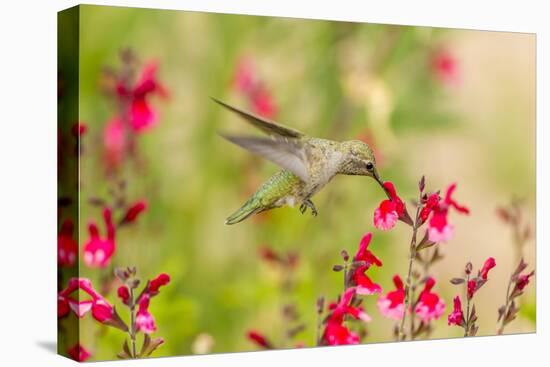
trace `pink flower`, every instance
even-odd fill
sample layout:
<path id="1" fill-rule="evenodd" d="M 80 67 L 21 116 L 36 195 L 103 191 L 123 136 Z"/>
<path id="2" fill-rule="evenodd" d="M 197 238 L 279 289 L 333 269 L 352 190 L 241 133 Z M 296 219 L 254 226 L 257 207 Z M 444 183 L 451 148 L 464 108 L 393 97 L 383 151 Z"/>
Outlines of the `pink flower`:
<path id="1" fill-rule="evenodd" d="M 432 69 L 437 79 L 444 83 L 448 85 L 455 85 L 459 83 L 461 78 L 461 73 L 459 64 L 458 60 L 454 54 L 448 50 L 442 49 L 435 53 L 432 59 Z"/>
<path id="2" fill-rule="evenodd" d="M 128 305 L 130 300 L 130 293 L 128 287 L 125 285 L 121 285 L 117 290 L 117 294 L 118 296 L 124 304 Z"/>
<path id="3" fill-rule="evenodd" d="M 126 151 L 127 137 L 124 125 L 121 119 L 117 115 L 107 122 L 104 128 L 103 136 L 104 154 L 105 163 L 109 169 L 117 168 L 123 161 Z"/>
<path id="4" fill-rule="evenodd" d="M 374 223 L 375 227 L 381 230 L 388 230 L 394 227 L 399 218 L 405 214 L 405 204 L 397 194 L 393 183 L 388 181 L 384 183 L 384 187 L 390 198 L 382 201 L 374 213 Z"/>
<path id="5" fill-rule="evenodd" d="M 381 292 L 381 287 L 377 284 L 371 281 L 371 280 L 365 273 L 373 264 L 379 267 L 382 266 L 382 262 L 370 251 L 369 252 L 368 247 L 372 238 L 372 233 L 367 233 L 362 239 L 357 252 L 354 257 L 354 262 L 364 262 L 364 265 L 359 266 L 355 269 L 352 277 L 357 288 L 356 290 L 358 294 L 369 295 Z"/>
<path id="6" fill-rule="evenodd" d="M 61 226 L 61 228 L 58 237 L 58 266 L 65 266 L 69 267 L 74 265 L 77 257 L 78 247 L 77 241 L 73 238 L 74 224 L 71 219 L 66 219 Z"/>
<path id="7" fill-rule="evenodd" d="M 135 322 L 137 330 L 149 334 L 153 332 L 157 329 L 154 319 L 152 315 L 148 310 L 150 299 L 149 294 L 144 294 L 140 299 L 138 304 L 139 308 L 137 313 Z"/>
<path id="8" fill-rule="evenodd" d="M 423 291 L 420 293 L 418 302 L 415 309 L 415 312 L 422 321 L 427 322 L 434 320 L 439 319 L 444 312 L 445 308 L 445 304 L 438 294 L 431 292 L 431 290 L 435 284 L 435 280 L 430 277 L 426 281 Z"/>
<path id="9" fill-rule="evenodd" d="M 259 332 L 255 330 L 250 330 L 247 334 L 248 339 L 260 347 L 266 349 L 272 349 L 271 343 L 270 343 L 264 335 Z"/>
<path id="10" fill-rule="evenodd" d="M 385 296 L 380 296 L 377 303 L 380 311 L 384 316 L 396 320 L 402 320 L 404 313 L 404 304 L 405 292 L 402 280 L 397 274 L 393 278 L 394 285 L 395 283 L 396 290 L 388 292 Z"/>
<path id="11" fill-rule="evenodd" d="M 115 251 L 115 228 L 112 219 L 112 211 L 108 208 L 104 208 L 103 215 L 107 234 L 105 238 L 100 237 L 97 225 L 93 221 L 89 225 L 89 230 L 90 238 L 84 247 L 84 262 L 91 267 L 98 267 L 103 268 L 109 265 L 111 259 Z"/>
<path id="12" fill-rule="evenodd" d="M 490 270 L 496 266 L 496 262 L 494 258 L 493 257 L 489 257 L 485 262 L 480 272 L 480 276 L 481 276 L 483 280 L 487 280 L 487 277 Z"/>
<path id="13" fill-rule="evenodd" d="M 166 273 L 162 273 L 155 278 L 156 279 L 151 280 L 149 285 L 148 292 L 150 296 L 154 296 L 158 294 L 159 292 L 160 287 L 169 284 L 170 280 L 170 276 Z"/>
<path id="14" fill-rule="evenodd" d="M 519 275 L 518 279 L 516 282 L 516 287 L 519 291 L 523 291 L 523 290 L 529 283 L 529 278 L 534 275 L 534 271 L 531 271 L 531 272 L 527 274 Z"/>
<path id="15" fill-rule="evenodd" d="M 68 355 L 74 360 L 79 362 L 83 362 L 87 360 L 91 355 L 82 345 L 78 344 L 76 344 L 68 350 Z"/>
<path id="16" fill-rule="evenodd" d="M 448 325 L 453 325 L 462 326 L 463 320 L 463 315 L 460 297 L 456 296 L 453 300 L 454 304 L 454 308 L 452 313 L 448 315 Z"/>
<path id="17" fill-rule="evenodd" d="M 122 220 L 123 224 L 135 222 L 139 215 L 146 210 L 148 205 L 146 200 L 140 200 L 135 203 L 129 207 L 124 216 Z"/>
<path id="18" fill-rule="evenodd" d="M 233 87 L 247 98 L 248 102 L 254 113 L 267 118 L 273 118 L 277 112 L 277 107 L 270 91 L 264 86 L 263 82 L 259 79 L 257 71 L 252 59 L 248 58 L 242 58 L 237 65 L 233 81 Z"/>
<path id="19" fill-rule="evenodd" d="M 469 214 L 469 210 L 467 207 L 459 205 L 451 196 L 456 188 L 456 184 L 451 184 L 448 189 L 444 199 L 438 201 L 436 205 L 435 200 L 435 196 L 431 194 L 422 210 L 421 217 L 427 219 L 431 212 L 431 218 L 428 225 L 428 237 L 431 242 L 446 242 L 452 238 L 454 230 L 454 227 L 448 222 L 447 218 L 450 208 L 453 208 L 460 213 L 465 214 Z"/>

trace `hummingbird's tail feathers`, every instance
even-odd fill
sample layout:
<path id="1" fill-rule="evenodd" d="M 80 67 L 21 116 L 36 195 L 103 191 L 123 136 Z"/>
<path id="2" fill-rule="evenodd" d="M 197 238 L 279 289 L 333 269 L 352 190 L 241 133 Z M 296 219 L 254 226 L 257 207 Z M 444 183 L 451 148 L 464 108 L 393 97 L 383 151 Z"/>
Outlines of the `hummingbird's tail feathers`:
<path id="1" fill-rule="evenodd" d="M 252 197 L 240 208 L 226 219 L 225 224 L 230 225 L 238 223 L 246 219 L 250 216 L 256 213 L 261 211 L 261 207 L 259 202 L 256 198 Z"/>
<path id="2" fill-rule="evenodd" d="M 300 138 L 304 136 L 304 134 L 298 131 L 284 126 L 275 122 L 265 119 L 261 117 L 232 106 L 213 97 L 211 97 L 213 101 L 243 118 L 255 127 L 261 130 L 265 133 L 271 135 L 282 136 L 292 138 Z"/>

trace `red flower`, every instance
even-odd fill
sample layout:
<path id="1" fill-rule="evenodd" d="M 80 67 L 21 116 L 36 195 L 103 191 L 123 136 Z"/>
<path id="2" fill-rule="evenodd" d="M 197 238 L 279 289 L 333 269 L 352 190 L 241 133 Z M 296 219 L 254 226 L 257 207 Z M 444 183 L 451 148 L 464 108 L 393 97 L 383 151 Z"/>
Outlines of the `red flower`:
<path id="1" fill-rule="evenodd" d="M 428 197 L 427 201 L 421 212 L 421 219 L 426 220 L 431 213 L 431 218 L 428 225 L 428 237 L 431 242 L 447 242 L 453 235 L 454 227 L 448 222 L 447 218 L 450 208 L 453 208 L 460 213 L 469 214 L 469 210 L 467 207 L 459 205 L 451 196 L 456 188 L 456 184 L 451 184 L 448 189 L 444 199 L 438 199 L 436 204 L 435 202 L 436 198 L 435 194 Z"/>
<path id="2" fill-rule="evenodd" d="M 82 345 L 78 344 L 76 344 L 68 350 L 68 355 L 74 360 L 79 362 L 83 362 L 87 360 L 91 355 Z"/>
<path id="3" fill-rule="evenodd" d="M 107 165 L 110 169 L 118 167 L 123 161 L 126 149 L 127 135 L 122 121 L 117 115 L 107 122 L 104 128 L 103 137 L 103 143 L 105 151 L 104 154 L 104 158 Z"/>
<path id="4" fill-rule="evenodd" d="M 402 280 L 397 274 L 393 278 L 394 285 L 395 283 L 396 290 L 388 292 L 385 296 L 380 296 L 377 303 L 380 311 L 383 315 L 389 318 L 396 320 L 400 320 L 403 318 L 405 307 L 404 309 L 404 304 L 405 292 Z"/>
<path id="5" fill-rule="evenodd" d="M 91 310 L 93 317 L 98 321 L 104 323 L 111 320 L 114 314 L 114 308 L 94 289 L 90 280 L 85 278 L 71 278 L 68 283 L 67 287 L 58 294 L 58 317 L 62 317 L 68 314 L 70 308 L 74 312 L 77 317 L 82 318 L 87 312 Z M 79 289 L 88 294 L 92 298 L 86 300 L 78 301 L 69 296 Z"/>
<path id="6" fill-rule="evenodd" d="M 359 344 L 360 339 L 358 335 L 347 328 L 341 324 L 337 323 L 328 323 L 325 329 L 323 337 L 324 341 L 329 345 L 346 345 Z"/>
<path id="7" fill-rule="evenodd" d="M 480 275 L 483 280 L 487 280 L 488 273 L 491 269 L 495 267 L 496 265 L 495 259 L 493 257 L 489 257 L 485 262 L 480 272 Z"/>
<path id="8" fill-rule="evenodd" d="M 454 325 L 461 326 L 463 322 L 463 315 L 460 297 L 456 296 L 453 300 L 454 304 L 454 308 L 452 313 L 448 315 L 448 325 Z"/>
<path id="9" fill-rule="evenodd" d="M 277 107 L 271 92 L 267 89 L 259 78 L 254 64 L 252 60 L 248 58 L 242 58 L 237 65 L 233 81 L 233 85 L 235 89 L 246 97 L 254 113 L 267 118 L 273 118 L 277 112 Z"/>
<path id="10" fill-rule="evenodd" d="M 66 219 L 61 226 L 60 231 L 58 235 L 58 266 L 73 266 L 75 263 L 77 257 L 78 247 L 77 241 L 73 238 L 74 224 L 71 219 Z"/>
<path id="11" fill-rule="evenodd" d="M 345 315 L 349 315 L 356 319 L 360 319 L 365 322 L 371 321 L 371 317 L 367 314 L 360 308 L 352 306 L 350 304 L 357 291 L 355 287 L 351 287 L 346 290 L 341 298 L 338 303 L 333 303 L 329 304 L 329 310 L 332 311 L 328 319 L 328 323 L 343 323 Z"/>
<path id="12" fill-rule="evenodd" d="M 458 60 L 454 54 L 448 50 L 444 49 L 436 52 L 432 59 L 432 69 L 437 79 L 444 83 L 448 85 L 455 85 L 459 83 L 461 78 L 461 73 L 459 64 Z"/>
<path id="13" fill-rule="evenodd" d="M 265 336 L 257 331 L 253 330 L 252 330 L 247 333 L 247 338 L 256 344 L 260 347 L 266 349 L 272 349 L 271 343 L 269 342 Z"/>
<path id="14" fill-rule="evenodd" d="M 129 207 L 124 216 L 121 223 L 125 224 L 127 223 L 131 223 L 135 222 L 139 215 L 147 209 L 147 201 L 145 200 L 140 200 L 135 203 L 131 206 Z"/>
<path id="15" fill-rule="evenodd" d="M 157 79 L 156 75 L 158 67 L 158 62 L 149 62 L 144 68 L 135 85 L 130 88 L 122 83 L 118 84 L 116 90 L 120 98 L 128 100 L 130 104 L 128 114 L 128 118 L 131 128 L 136 132 L 144 132 L 151 128 L 157 123 L 158 119 L 157 114 L 149 102 L 149 96 L 157 94 L 163 97 L 167 97 L 168 93 L 164 87 Z"/>
<path id="16" fill-rule="evenodd" d="M 112 219 L 112 213 L 109 208 L 105 208 L 103 214 L 107 235 L 104 239 L 100 237 L 97 225 L 93 221 L 89 225 L 89 230 L 90 238 L 84 247 L 84 260 L 86 264 L 91 267 L 100 267 L 102 268 L 108 266 L 115 251 L 115 228 Z"/>
<path id="17" fill-rule="evenodd" d="M 124 304 L 128 305 L 129 303 L 130 297 L 130 293 L 128 287 L 125 285 L 121 285 L 117 290 L 117 294 L 118 296 Z"/>
<path id="18" fill-rule="evenodd" d="M 388 181 L 384 183 L 384 187 L 390 198 L 382 201 L 374 213 L 374 223 L 375 227 L 381 230 L 388 230 L 394 227 L 398 219 L 404 215 L 405 211 L 405 204 L 397 194 L 393 183 Z"/>
<path id="19" fill-rule="evenodd" d="M 531 271 L 531 272 L 527 274 L 519 275 L 518 279 L 516 282 L 516 287 L 519 291 L 523 291 L 523 290 L 529 283 L 529 278 L 534 275 L 534 271 Z"/>
<path id="20" fill-rule="evenodd" d="M 372 238 L 372 233 L 367 233 L 362 239 L 357 252 L 354 257 L 354 262 L 363 262 L 364 264 L 355 268 L 353 275 L 353 279 L 357 288 L 357 294 L 369 295 L 381 292 L 381 287 L 377 284 L 372 282 L 370 278 L 365 273 L 373 264 L 379 267 L 382 266 L 382 262 L 370 251 L 369 252 L 368 247 Z"/>
<path id="21" fill-rule="evenodd" d="M 334 345 L 355 344 L 359 343 L 359 336 L 348 329 L 343 325 L 344 319 L 346 315 L 349 315 L 356 319 L 360 319 L 365 322 L 369 322 L 371 319 L 369 315 L 364 312 L 361 308 L 355 307 L 350 305 L 356 293 L 356 289 L 352 287 L 346 290 L 338 303 L 331 303 L 329 306 L 330 313 L 327 319 L 327 323 L 323 335 L 323 340 L 329 345 Z"/>
<path id="22" fill-rule="evenodd" d="M 426 281 L 423 291 L 420 293 L 418 302 L 415 309 L 415 312 L 422 321 L 427 322 L 434 320 L 439 319 L 444 312 L 445 308 L 445 304 L 443 300 L 439 296 L 439 295 L 431 291 L 435 284 L 435 280 L 430 277 Z"/>
<path id="23" fill-rule="evenodd" d="M 139 308 L 137 313 L 135 322 L 137 330 L 149 334 L 153 332 L 157 329 L 154 319 L 152 315 L 148 310 L 150 299 L 149 294 L 144 294 L 140 299 L 138 304 Z"/>
<path id="24" fill-rule="evenodd" d="M 260 258 L 266 261 L 267 262 L 272 262 L 276 263 L 281 261 L 281 259 L 279 255 L 271 248 L 267 246 L 261 246 L 258 251 Z"/>
<path id="25" fill-rule="evenodd" d="M 467 286 L 467 293 L 468 299 L 471 299 L 477 289 L 477 281 L 474 279 L 472 279 L 468 281 Z"/>
<path id="26" fill-rule="evenodd" d="M 154 296 L 158 294 L 159 292 L 159 288 L 168 284 L 169 284 L 170 280 L 170 276 L 166 273 L 162 273 L 159 275 L 154 279 L 150 281 L 148 292 L 150 296 Z"/>

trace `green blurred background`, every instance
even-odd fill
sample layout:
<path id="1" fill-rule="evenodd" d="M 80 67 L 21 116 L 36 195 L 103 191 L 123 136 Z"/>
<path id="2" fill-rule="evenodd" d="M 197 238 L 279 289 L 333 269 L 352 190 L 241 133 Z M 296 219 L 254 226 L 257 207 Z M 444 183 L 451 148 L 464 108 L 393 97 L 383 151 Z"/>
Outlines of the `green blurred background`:
<path id="1" fill-rule="evenodd" d="M 447 302 L 447 314 L 437 322 L 432 338 L 461 336 L 460 328 L 447 326 L 446 318 L 457 290 L 447 280 L 460 274 L 469 259 L 477 270 L 488 256 L 496 257 L 497 265 L 484 288 L 475 296 L 481 335 L 495 334 L 497 309 L 504 301 L 507 279 L 516 263 L 510 232 L 495 215 L 495 207 L 508 203 L 513 195 L 525 199 L 528 221 L 535 222 L 535 35 L 366 24 L 296 19 L 92 6 L 81 6 L 80 27 L 80 119 L 89 125 L 81 167 L 81 244 L 86 240 L 88 220 L 101 220 L 100 210 L 86 203 L 90 197 L 108 197 L 112 182 L 105 178 L 102 157 L 102 132 L 115 107 L 99 90 L 102 68 L 120 66 L 119 50 L 130 47 L 144 63 L 151 58 L 159 61 L 159 80 L 170 90 L 170 100 L 154 102 L 161 121 L 152 131 L 139 136 L 139 151 L 145 165 L 138 171 L 128 163 L 119 176 L 128 182 L 128 197 L 148 199 L 149 209 L 136 224 L 117 232 L 117 252 L 113 259 L 114 266 L 137 266 L 141 279 L 149 279 L 164 271 L 173 279 L 151 302 L 151 310 L 165 344 L 153 355 L 164 356 L 199 352 L 196 342 L 199 335 L 209 334 L 214 342 L 210 352 L 248 351 L 257 349 L 246 337 L 247 330 L 258 329 L 280 345 L 283 327 L 279 308 L 287 301 L 295 303 L 306 329 L 294 338 L 309 347 L 315 343 L 315 300 L 321 294 L 333 300 L 342 289 L 341 274 L 330 271 L 342 248 L 354 253 L 364 232 L 374 231 L 371 250 L 384 261 L 383 268 L 369 270 L 370 277 L 390 291 L 393 273 L 405 276 L 410 232 L 404 224 L 389 232 L 376 231 L 372 224 L 373 211 L 384 196 L 369 178 L 339 176 L 314 198 L 320 216 L 301 215 L 297 209 L 282 208 L 233 226 L 224 226 L 224 219 L 244 202 L 253 189 L 278 169 L 273 165 L 255 158 L 219 137 L 217 131 L 253 132 L 250 127 L 209 100 L 211 95 L 245 108 L 247 102 L 232 86 L 235 70 L 243 56 L 254 61 L 258 76 L 271 92 L 278 109 L 276 120 L 314 136 L 340 140 L 364 137 L 374 146 L 383 178 L 395 182 L 403 198 L 415 197 L 417 180 L 425 173 L 429 190 L 445 189 L 452 182 L 459 183 L 455 198 L 471 208 L 471 216 L 450 215 L 457 231 L 452 242 L 440 246 L 445 259 L 433 268 L 432 275 L 439 281 L 435 288 Z M 82 320 L 81 343 L 93 352 L 94 359 L 113 359 L 125 338 L 120 331 L 101 327 L 89 317 Z M 297 250 L 299 258 L 294 291 L 284 294 L 280 290 L 283 272 L 258 258 L 258 247 L 268 245 L 277 251 Z M 393 321 L 383 318 L 377 310 L 375 296 L 365 297 L 365 309 L 373 317 L 366 342 L 392 341 Z M 522 316 L 507 327 L 506 332 L 534 332 L 535 286 L 531 286 L 522 301 Z M 455 61 L 459 80 L 449 82 L 439 78 L 433 60 L 440 50 L 449 50 Z M 87 268 L 81 260 L 81 275 L 98 282 L 102 271 Z M 526 261 L 534 265 L 535 247 L 532 240 L 526 249 Z M 113 292 L 106 297 L 121 308 Z"/>

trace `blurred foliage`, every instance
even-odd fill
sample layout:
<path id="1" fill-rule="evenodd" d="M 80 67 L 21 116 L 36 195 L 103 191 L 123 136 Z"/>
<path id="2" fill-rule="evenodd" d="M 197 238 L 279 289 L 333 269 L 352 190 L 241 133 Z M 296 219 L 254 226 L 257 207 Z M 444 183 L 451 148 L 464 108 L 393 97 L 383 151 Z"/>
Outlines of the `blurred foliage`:
<path id="1" fill-rule="evenodd" d="M 532 38 L 515 35 L 399 26 L 91 6 L 82 6 L 80 22 L 80 119 L 88 125 L 81 165 L 81 244 L 87 236 L 87 221 L 100 219 L 101 211 L 87 202 L 92 197 L 109 198 L 109 191 L 121 178 L 127 182 L 129 199 L 147 198 L 149 208 L 136 225 L 119 230 L 113 266 L 136 266 L 145 280 L 165 271 L 173 280 L 150 305 L 165 343 L 154 356 L 190 354 L 197 335 L 206 333 L 214 337 L 213 353 L 256 349 L 246 338 L 247 329 L 258 329 L 279 342 L 282 328 L 280 309 L 284 302 L 293 301 L 306 327 L 294 340 L 314 344 L 316 319 L 315 302 L 319 294 L 334 300 L 342 289 L 342 278 L 330 269 L 338 261 L 341 248 L 354 253 L 364 232 L 373 231 L 372 214 L 383 195 L 368 178 L 339 177 L 314 198 L 320 216 L 301 215 L 297 209 L 282 208 L 231 227 L 223 222 L 276 167 L 255 158 L 218 137 L 218 130 L 252 131 L 250 127 L 211 102 L 210 95 L 246 108 L 246 100 L 231 86 L 235 70 L 242 57 L 251 58 L 279 109 L 276 120 L 315 136 L 337 139 L 365 138 L 376 150 L 383 179 L 394 181 L 404 199 L 415 195 L 417 178 L 426 173 L 429 189 L 436 190 L 458 180 L 457 197 L 473 209 L 470 217 L 456 219 L 457 238 L 445 247 L 446 259 L 434 271 L 438 290 L 450 306 L 454 290 L 447 281 L 468 259 L 479 263 L 489 256 L 496 256 L 498 266 L 486 292 L 504 295 L 506 279 L 512 268 L 512 244 L 494 217 L 494 207 L 515 193 L 526 198 L 534 224 L 534 99 L 529 95 L 512 93 L 500 99 L 474 93 L 478 87 L 492 97 L 501 89 L 532 92 L 535 77 L 525 72 L 525 65 L 516 63 L 513 70 L 495 74 L 485 54 L 499 55 L 511 45 L 532 44 Z M 116 178 L 106 178 L 102 155 L 103 128 L 115 111 L 114 102 L 100 92 L 102 69 L 119 65 L 119 51 L 131 47 L 143 63 L 153 58 L 159 62 L 159 78 L 171 92 L 169 101 L 157 102 L 160 124 L 139 137 L 139 164 L 128 160 Z M 409 232 L 401 226 L 389 233 L 375 231 L 371 249 L 385 264 L 368 272 L 385 289 L 391 287 L 391 276 L 405 272 Z M 112 359 L 124 341 L 121 334 L 85 319 L 80 330 L 83 344 L 93 351 L 93 359 Z M 292 293 L 281 295 L 281 272 L 259 259 L 257 249 L 266 244 L 278 251 L 295 250 L 300 256 Z M 375 297 L 366 297 L 365 308 L 373 317 L 366 342 L 392 341 L 392 321 L 383 319 L 376 309 Z M 442 50 L 453 50 L 462 80 L 455 83 L 440 79 L 433 60 Z M 480 335 L 494 334 L 498 296 L 479 300 Z M 436 322 L 433 337 L 460 336 L 460 331 L 447 327 L 445 317 Z M 98 282 L 102 271 L 87 268 L 81 260 L 81 275 Z M 534 323 L 519 324 L 509 332 L 534 330 Z M 535 312 L 533 302 L 525 314 L 533 321 Z M 485 40 L 493 49 L 478 46 L 477 39 Z M 114 291 L 106 296 L 116 304 Z M 528 296 L 534 298 L 534 285 Z"/>

